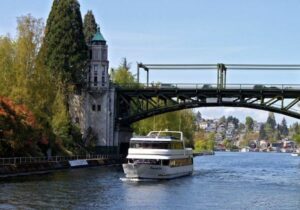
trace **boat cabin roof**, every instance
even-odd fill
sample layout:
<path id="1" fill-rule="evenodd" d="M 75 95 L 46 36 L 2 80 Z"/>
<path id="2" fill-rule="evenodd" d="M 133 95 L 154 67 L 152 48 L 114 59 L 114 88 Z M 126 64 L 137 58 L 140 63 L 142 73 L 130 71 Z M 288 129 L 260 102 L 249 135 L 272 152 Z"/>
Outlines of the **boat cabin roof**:
<path id="1" fill-rule="evenodd" d="M 147 136 L 140 136 L 132 137 L 131 140 L 134 141 L 175 141 L 173 140 L 181 141 L 183 140 L 183 136 L 182 132 L 178 131 L 150 131 Z"/>

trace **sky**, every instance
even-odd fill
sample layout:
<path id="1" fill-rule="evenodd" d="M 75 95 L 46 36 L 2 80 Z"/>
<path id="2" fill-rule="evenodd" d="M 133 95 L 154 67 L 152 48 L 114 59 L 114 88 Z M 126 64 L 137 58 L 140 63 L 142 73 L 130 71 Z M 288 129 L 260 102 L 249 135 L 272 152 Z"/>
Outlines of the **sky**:
<path id="1" fill-rule="evenodd" d="M 237 64 L 299 64 L 300 32 L 300 0 L 294 0 L 211 0 L 154 0 L 148 1 L 144 0 L 80 0 L 82 15 L 86 14 L 87 10 L 92 10 L 104 36 L 108 42 L 110 67 L 117 67 L 125 56 L 131 64 L 133 73 L 136 74 L 136 62 L 164 64 L 169 63 L 214 64 L 218 63 Z M 0 0 L 0 35 L 5 35 L 9 33 L 12 37 L 16 37 L 16 17 L 29 14 L 46 21 L 52 5 L 52 0 Z M 227 79 L 228 83 L 239 83 L 257 84 L 261 83 L 276 84 L 300 84 L 300 72 L 278 72 L 274 73 L 264 71 L 244 72 L 228 72 Z M 216 83 L 216 72 L 183 71 L 185 72 L 174 72 L 170 78 L 170 72 L 150 72 L 150 81 L 181 83 Z M 202 115 L 209 118 L 217 118 L 222 116 L 235 115 L 243 121 L 248 114 L 258 121 L 265 121 L 269 112 L 240 108 L 199 108 Z M 294 118 L 286 117 L 288 123 L 297 122 Z M 277 121 L 281 121 L 283 115 L 276 115 Z"/>

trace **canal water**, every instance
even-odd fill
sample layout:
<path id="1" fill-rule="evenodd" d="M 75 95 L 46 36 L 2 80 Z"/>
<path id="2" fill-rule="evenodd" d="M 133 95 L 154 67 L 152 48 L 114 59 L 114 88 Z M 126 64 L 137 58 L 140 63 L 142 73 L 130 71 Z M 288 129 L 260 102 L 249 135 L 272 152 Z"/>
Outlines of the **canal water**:
<path id="1" fill-rule="evenodd" d="M 289 154 L 271 153 L 231 153 L 219 152 L 212 156 L 195 157 L 195 170 L 194 175 L 187 177 L 166 181 L 137 183 L 123 182 L 119 179 L 123 176 L 122 168 L 118 167 L 100 167 L 60 171 L 50 174 L 6 180 L 0 182 L 0 209 L 131 209 L 206 209 L 274 209 L 283 210 L 300 209 L 300 157 L 293 157 Z"/>

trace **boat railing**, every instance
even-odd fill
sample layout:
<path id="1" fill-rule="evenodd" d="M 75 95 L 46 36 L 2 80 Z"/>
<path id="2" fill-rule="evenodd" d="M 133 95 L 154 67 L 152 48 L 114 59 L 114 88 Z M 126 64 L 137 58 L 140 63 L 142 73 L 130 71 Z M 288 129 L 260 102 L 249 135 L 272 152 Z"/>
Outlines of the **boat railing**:
<path id="1" fill-rule="evenodd" d="M 179 131 L 163 131 L 159 130 L 161 131 L 150 131 L 147 136 L 153 136 L 157 138 L 162 137 L 162 134 L 166 133 L 175 134 L 175 133 L 180 135 L 180 140 L 183 140 L 183 132 Z M 173 137 L 175 136 L 170 135 L 169 137 L 171 137 L 169 138 Z M 176 138 L 176 136 L 174 137 Z"/>

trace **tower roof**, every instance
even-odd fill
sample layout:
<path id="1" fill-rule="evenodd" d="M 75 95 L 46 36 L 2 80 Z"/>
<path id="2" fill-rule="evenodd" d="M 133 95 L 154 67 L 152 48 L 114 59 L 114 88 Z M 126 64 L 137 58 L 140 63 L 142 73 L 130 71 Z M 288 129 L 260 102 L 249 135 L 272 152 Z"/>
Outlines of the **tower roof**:
<path id="1" fill-rule="evenodd" d="M 98 26 L 97 31 L 93 37 L 92 40 L 92 42 L 106 42 L 106 41 L 100 31 L 100 26 L 99 28 Z"/>

